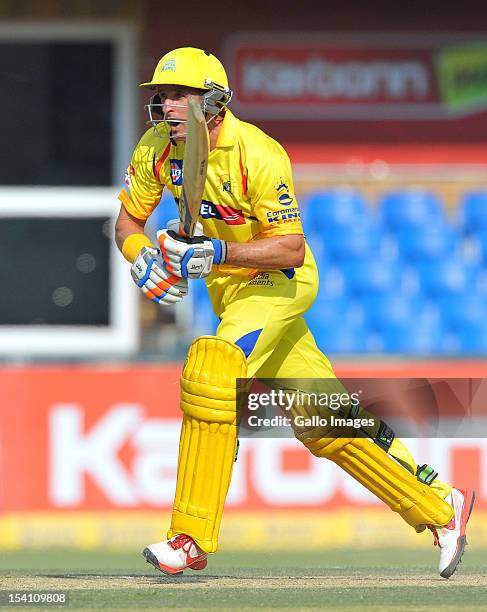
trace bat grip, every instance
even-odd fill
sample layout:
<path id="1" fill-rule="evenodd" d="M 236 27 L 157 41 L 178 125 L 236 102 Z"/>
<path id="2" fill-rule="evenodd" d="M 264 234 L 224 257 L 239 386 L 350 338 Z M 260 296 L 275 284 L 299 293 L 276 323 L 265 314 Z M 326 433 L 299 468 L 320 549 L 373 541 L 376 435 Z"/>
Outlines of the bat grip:
<path id="1" fill-rule="evenodd" d="M 188 238 L 193 238 L 195 234 L 196 230 L 196 221 L 187 224 L 183 222 L 181 222 L 179 232 L 181 236 L 184 236 Z"/>

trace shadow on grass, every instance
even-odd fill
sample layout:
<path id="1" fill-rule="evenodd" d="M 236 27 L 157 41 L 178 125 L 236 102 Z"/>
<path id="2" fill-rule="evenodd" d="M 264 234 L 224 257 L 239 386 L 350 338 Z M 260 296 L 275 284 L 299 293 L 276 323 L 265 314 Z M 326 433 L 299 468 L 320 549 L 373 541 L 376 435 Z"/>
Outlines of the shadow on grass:
<path id="1" fill-rule="evenodd" d="M 173 576 L 160 574 L 116 573 L 77 573 L 40 573 L 30 574 L 31 577 L 58 579 L 70 581 L 71 580 L 108 580 L 111 578 L 120 580 L 135 581 L 143 579 L 146 583 L 157 584 L 203 584 L 210 581 L 222 579 L 222 575 L 193 575 Z M 229 576 L 223 578 L 232 578 Z"/>

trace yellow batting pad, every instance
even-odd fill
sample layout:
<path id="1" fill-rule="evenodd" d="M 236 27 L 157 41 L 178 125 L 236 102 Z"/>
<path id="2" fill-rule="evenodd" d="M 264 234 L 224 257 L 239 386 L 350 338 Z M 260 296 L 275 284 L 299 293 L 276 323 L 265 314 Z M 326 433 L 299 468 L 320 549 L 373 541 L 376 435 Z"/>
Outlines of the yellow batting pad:
<path id="1" fill-rule="evenodd" d="M 298 436 L 314 455 L 327 458 L 333 461 L 401 516 L 409 524 L 414 527 L 428 524 L 440 527 L 446 525 L 453 515 L 453 508 L 442 499 L 427 485 L 420 482 L 410 473 L 395 461 L 382 449 L 367 438 L 331 438 L 311 439 Z"/>
<path id="2" fill-rule="evenodd" d="M 176 492 L 171 525 L 168 538 L 180 533 L 190 535 L 205 552 L 212 553 L 218 549 L 218 536 L 224 504 L 231 479 L 237 440 L 236 378 L 246 378 L 247 364 L 243 351 L 228 340 L 212 336 L 202 336 L 194 341 L 190 347 L 181 378 L 181 408 L 184 414 L 180 442 Z"/>

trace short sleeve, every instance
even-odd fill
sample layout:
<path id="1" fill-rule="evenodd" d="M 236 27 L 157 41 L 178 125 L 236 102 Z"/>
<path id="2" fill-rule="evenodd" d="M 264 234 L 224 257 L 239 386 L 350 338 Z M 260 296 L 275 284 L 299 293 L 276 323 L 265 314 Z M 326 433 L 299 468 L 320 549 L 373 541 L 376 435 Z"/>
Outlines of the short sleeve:
<path id="1" fill-rule="evenodd" d="M 261 156 L 257 166 L 254 166 L 254 177 L 249 171 L 248 185 L 254 214 L 261 223 L 263 236 L 268 236 L 294 234 L 303 234 L 298 204 L 295 197 L 290 160 L 283 148 L 273 141 L 273 150 L 266 155 Z"/>
<path id="2" fill-rule="evenodd" d="M 120 193 L 118 197 L 130 214 L 136 218 L 144 220 L 148 218 L 159 202 L 163 191 L 163 186 L 155 174 L 154 167 L 155 152 L 154 148 L 144 143 L 144 137 L 135 149 L 125 175 L 125 186 Z"/>

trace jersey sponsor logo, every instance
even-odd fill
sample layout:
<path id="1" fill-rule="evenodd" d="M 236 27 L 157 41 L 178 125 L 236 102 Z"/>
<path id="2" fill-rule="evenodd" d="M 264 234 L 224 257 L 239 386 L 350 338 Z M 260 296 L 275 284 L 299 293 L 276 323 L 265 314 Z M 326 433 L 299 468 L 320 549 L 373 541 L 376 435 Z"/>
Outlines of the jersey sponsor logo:
<path id="1" fill-rule="evenodd" d="M 205 219 L 212 219 L 223 220 L 228 225 L 241 225 L 246 223 L 242 210 L 236 210 L 231 207 L 213 203 L 206 200 L 202 200 L 200 211 L 201 217 Z"/>
<path id="2" fill-rule="evenodd" d="M 294 207 L 281 210 L 267 212 L 267 220 L 269 224 L 274 223 L 289 223 L 295 222 L 300 220 L 300 212 L 298 207 Z"/>
<path id="3" fill-rule="evenodd" d="M 247 283 L 247 285 L 258 286 L 269 286 L 273 287 L 274 285 L 273 281 L 269 278 L 269 273 L 258 273 L 252 280 Z"/>
<path id="4" fill-rule="evenodd" d="M 170 162 L 170 174 L 173 185 L 178 185 L 178 186 L 182 185 L 182 168 L 183 160 L 171 159 Z"/>
<path id="5" fill-rule="evenodd" d="M 285 206 L 289 206 L 292 204 L 293 200 L 289 193 L 289 186 L 281 179 L 275 187 L 277 194 L 278 201 L 281 205 Z"/>

